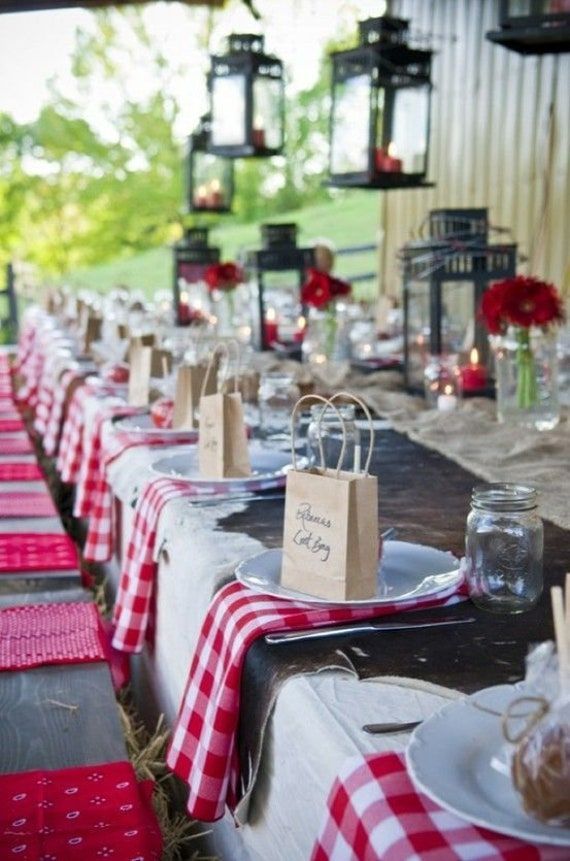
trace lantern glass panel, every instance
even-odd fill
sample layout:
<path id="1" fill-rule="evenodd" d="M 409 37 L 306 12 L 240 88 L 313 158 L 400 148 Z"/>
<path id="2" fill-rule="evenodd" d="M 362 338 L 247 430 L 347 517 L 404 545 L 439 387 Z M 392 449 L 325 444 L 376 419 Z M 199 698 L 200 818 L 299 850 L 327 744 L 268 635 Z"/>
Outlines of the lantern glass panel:
<path id="1" fill-rule="evenodd" d="M 474 344 L 474 284 L 469 281 L 447 281 L 442 284 L 442 352 L 447 353 L 459 353 L 468 351 Z"/>
<path id="2" fill-rule="evenodd" d="M 231 174 L 232 166 L 228 159 L 201 152 L 194 152 L 192 158 L 193 172 L 193 194 L 192 205 L 197 208 L 209 208 L 214 209 L 231 208 Z"/>
<path id="3" fill-rule="evenodd" d="M 400 88 L 395 91 L 394 98 L 392 129 L 391 154 L 402 160 L 402 172 L 413 174 L 423 174 L 427 171 L 428 125 L 430 91 L 429 84 L 424 86 L 408 88 Z"/>
<path id="4" fill-rule="evenodd" d="M 229 74 L 225 76 L 214 76 L 212 80 L 212 118 L 211 141 L 213 146 L 243 146 L 247 143 L 246 134 L 246 78 L 240 74 Z"/>
<path id="5" fill-rule="evenodd" d="M 282 101 L 282 81 L 269 77 L 255 77 L 253 85 L 253 145 L 257 148 L 280 149 L 283 144 Z"/>
<path id="6" fill-rule="evenodd" d="M 570 4 L 569 0 L 510 0 L 507 4 L 509 18 L 530 17 L 548 15 L 554 15 L 566 12 L 570 12 Z"/>
<path id="7" fill-rule="evenodd" d="M 407 288 L 408 315 L 407 320 L 408 366 L 408 384 L 413 387 L 422 386 L 425 363 L 430 350 L 430 293 L 428 284 L 421 282 L 412 282 Z"/>
<path id="8" fill-rule="evenodd" d="M 347 78 L 336 83 L 334 93 L 334 102 L 332 122 L 331 161 L 331 170 L 333 174 L 355 173 L 367 172 L 369 167 L 369 128 L 371 85 L 370 75 L 366 73 Z"/>

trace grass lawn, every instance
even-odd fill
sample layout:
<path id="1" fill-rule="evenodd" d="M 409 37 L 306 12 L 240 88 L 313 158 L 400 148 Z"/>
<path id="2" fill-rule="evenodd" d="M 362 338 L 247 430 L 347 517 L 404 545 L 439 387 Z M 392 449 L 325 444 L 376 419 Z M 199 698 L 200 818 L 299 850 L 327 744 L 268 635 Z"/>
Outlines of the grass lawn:
<path id="1" fill-rule="evenodd" d="M 335 200 L 267 219 L 276 222 L 296 222 L 299 227 L 299 242 L 310 244 L 317 238 L 328 239 L 338 248 L 354 245 L 379 243 L 379 197 L 375 192 L 348 191 L 339 193 Z M 66 279 L 69 284 L 105 291 L 121 283 L 143 291 L 149 298 L 157 289 L 170 289 L 172 278 L 172 253 L 169 247 L 160 247 L 123 259 L 70 273 Z M 219 246 L 222 250 L 222 259 L 234 259 L 249 248 L 259 247 L 259 224 L 238 224 L 221 222 L 210 234 L 210 244 Z M 362 273 L 375 273 L 377 269 L 377 251 L 339 256 L 336 269 L 338 275 L 348 277 Z M 376 277 L 355 286 L 356 296 L 363 298 L 377 295 Z"/>

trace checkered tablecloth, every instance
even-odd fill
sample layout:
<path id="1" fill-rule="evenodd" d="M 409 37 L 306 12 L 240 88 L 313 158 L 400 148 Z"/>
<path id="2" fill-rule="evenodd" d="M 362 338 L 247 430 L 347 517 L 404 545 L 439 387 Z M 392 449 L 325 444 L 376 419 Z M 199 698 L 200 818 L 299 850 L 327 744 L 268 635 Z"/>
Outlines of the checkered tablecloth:
<path id="1" fill-rule="evenodd" d="M 73 370 L 66 370 L 62 375 L 54 394 L 48 418 L 47 418 L 43 442 L 44 450 L 48 456 L 52 457 L 58 453 L 60 437 L 64 417 L 65 405 L 70 386 L 77 381 L 82 379 L 82 375 Z"/>
<path id="2" fill-rule="evenodd" d="M 113 493 L 107 477 L 108 467 L 132 447 L 142 447 L 146 448 L 184 444 L 188 444 L 189 433 L 185 430 L 178 435 L 171 433 L 159 434 L 145 440 L 126 432 L 115 432 L 108 440 L 107 448 L 102 447 L 101 435 L 103 424 L 102 422 L 99 430 L 101 455 L 99 459 L 98 468 L 93 474 L 91 481 L 93 489 L 90 499 L 88 529 L 83 555 L 86 560 L 104 562 L 112 558 L 114 546 L 113 501 Z"/>
<path id="3" fill-rule="evenodd" d="M 463 589 L 456 586 L 435 598 L 372 606 L 366 605 L 353 608 L 312 605 L 257 594 L 235 581 L 222 588 L 214 598 L 204 621 L 191 664 L 187 685 L 175 726 L 167 759 L 168 766 L 189 786 L 188 812 L 201 821 L 213 821 L 223 816 L 226 804 L 233 808 L 239 800 L 239 768 L 236 745 L 236 734 L 239 718 L 241 673 L 247 650 L 254 641 L 270 632 L 311 628 L 378 617 L 396 612 L 447 605 L 464 599 Z"/>
<path id="4" fill-rule="evenodd" d="M 430 861 L 550 861 L 568 861 L 570 854 L 568 847 L 536 846 L 472 825 L 440 807 L 415 788 L 407 772 L 403 756 L 394 752 L 349 758 L 336 779 L 327 800 L 327 810 L 310 861 Z"/>

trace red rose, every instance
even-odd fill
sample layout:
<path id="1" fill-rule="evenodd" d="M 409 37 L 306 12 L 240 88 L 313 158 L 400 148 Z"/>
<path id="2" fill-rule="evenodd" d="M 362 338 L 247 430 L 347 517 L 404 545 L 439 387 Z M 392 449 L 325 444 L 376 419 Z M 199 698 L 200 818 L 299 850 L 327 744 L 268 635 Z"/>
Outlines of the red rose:
<path id="1" fill-rule="evenodd" d="M 518 276 L 494 283 L 484 294 L 481 303 L 480 314 L 491 334 L 498 334 L 504 331 L 509 324 L 525 328 L 532 326 L 544 327 L 552 323 L 564 321 L 564 314 L 562 301 L 554 285 L 532 277 Z"/>
<path id="2" fill-rule="evenodd" d="M 242 269 L 236 264 L 232 262 L 213 264 L 207 267 L 204 273 L 204 279 L 210 290 L 231 290 L 244 280 L 244 274 Z"/>
<path id="3" fill-rule="evenodd" d="M 155 427 L 169 429 L 172 427 L 174 407 L 174 403 L 172 399 L 164 398 L 160 398 L 153 403 L 150 409 L 150 414 L 152 422 Z"/>
<path id="4" fill-rule="evenodd" d="M 182 326 L 195 325 L 199 325 L 207 321 L 201 310 L 191 307 L 185 303 L 180 303 L 178 307 L 178 324 Z"/>
<path id="5" fill-rule="evenodd" d="M 120 384 L 124 384 L 128 383 L 130 370 L 128 364 L 119 362 L 111 365 L 104 369 L 102 373 L 102 377 L 105 381 Z"/>
<path id="6" fill-rule="evenodd" d="M 304 284 L 301 291 L 301 301 L 303 305 L 309 305 L 316 308 L 322 308 L 326 306 L 333 300 L 339 297 L 349 295 L 351 291 L 351 285 L 324 272 L 314 269 L 308 269 L 308 279 Z"/>

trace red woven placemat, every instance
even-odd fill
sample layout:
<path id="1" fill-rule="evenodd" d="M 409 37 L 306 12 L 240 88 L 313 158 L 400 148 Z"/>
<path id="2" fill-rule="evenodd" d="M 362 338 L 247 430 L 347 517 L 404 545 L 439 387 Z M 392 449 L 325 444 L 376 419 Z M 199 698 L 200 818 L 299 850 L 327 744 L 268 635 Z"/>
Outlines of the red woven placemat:
<path id="1" fill-rule="evenodd" d="M 22 533 L 24 534 L 0 534 L 0 573 L 7 572 L 23 572 L 57 570 L 73 570 L 78 568 L 77 550 L 73 542 L 67 535 Z"/>
<path id="2" fill-rule="evenodd" d="M 162 839 L 151 801 L 153 781 L 137 782 L 132 765 L 127 762 L 113 762 L 68 769 L 33 771 L 0 775 L 0 858 L 22 861 L 123 861 L 160 861 L 162 849 Z"/>
<path id="3" fill-rule="evenodd" d="M 69 603 L 26 605 L 9 608 L 0 611 L 0 670 L 19 670 L 41 665 L 92 662 L 106 660 L 105 643 L 98 612 L 93 603 Z"/>
<path id="4" fill-rule="evenodd" d="M 6 418 L 0 417 L 0 433 L 9 433 L 21 431 L 25 429 L 21 418 Z"/>
<path id="5" fill-rule="evenodd" d="M 0 436 L 0 456 L 10 455 L 33 454 L 33 448 L 29 439 L 27 436 L 22 434 L 23 435 L 13 436 L 4 435 Z"/>
<path id="6" fill-rule="evenodd" d="M 13 462 L 0 463 L 0 482 L 20 481 L 37 481 L 43 479 L 43 475 L 37 463 Z"/>
<path id="7" fill-rule="evenodd" d="M 24 492 L 20 491 L 2 491 L 0 486 L 0 518 L 21 517 L 50 517 L 57 516 L 57 512 L 52 499 L 47 491 Z"/>

